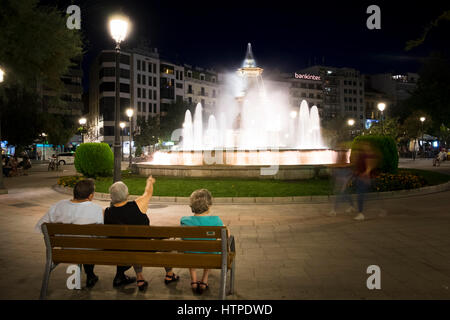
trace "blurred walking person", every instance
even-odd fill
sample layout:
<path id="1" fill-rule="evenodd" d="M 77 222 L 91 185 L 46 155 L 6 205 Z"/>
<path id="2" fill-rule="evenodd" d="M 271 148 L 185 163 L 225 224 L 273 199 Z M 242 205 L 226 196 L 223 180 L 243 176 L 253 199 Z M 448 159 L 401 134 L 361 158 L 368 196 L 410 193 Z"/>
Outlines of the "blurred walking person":
<path id="1" fill-rule="evenodd" d="M 377 166 L 379 159 L 378 154 L 375 150 L 371 144 L 365 141 L 360 141 L 352 151 L 353 172 L 354 178 L 357 194 L 358 214 L 353 218 L 359 222 L 365 219 L 364 213 L 363 215 L 365 193 L 366 194 L 369 190 L 371 185 L 371 175 Z"/>

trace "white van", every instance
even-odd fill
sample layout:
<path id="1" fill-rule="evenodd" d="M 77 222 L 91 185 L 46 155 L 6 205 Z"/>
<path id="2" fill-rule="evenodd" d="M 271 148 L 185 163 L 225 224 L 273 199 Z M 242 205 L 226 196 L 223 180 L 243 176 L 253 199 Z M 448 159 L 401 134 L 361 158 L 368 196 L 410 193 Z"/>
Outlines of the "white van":
<path id="1" fill-rule="evenodd" d="M 60 165 L 67 165 L 74 164 L 75 153 L 62 153 L 57 155 L 57 163 Z"/>

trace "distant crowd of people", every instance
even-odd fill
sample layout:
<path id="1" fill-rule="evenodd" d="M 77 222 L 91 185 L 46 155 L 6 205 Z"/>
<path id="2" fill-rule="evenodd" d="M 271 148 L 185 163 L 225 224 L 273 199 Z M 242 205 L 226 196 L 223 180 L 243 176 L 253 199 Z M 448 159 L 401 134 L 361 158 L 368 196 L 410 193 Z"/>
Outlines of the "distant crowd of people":
<path id="1" fill-rule="evenodd" d="M 148 225 L 150 221 L 146 213 L 152 196 L 155 179 L 151 176 L 147 179 L 145 189 L 143 194 L 135 200 L 129 201 L 128 187 L 121 181 L 112 184 L 109 190 L 111 199 L 110 206 L 104 209 L 92 202 L 95 190 L 94 180 L 90 179 L 80 180 L 73 189 L 73 199 L 62 200 L 53 205 L 49 210 L 38 222 L 35 227 L 36 232 L 41 232 L 41 226 L 45 223 L 92 224 Z M 195 226 L 223 226 L 223 223 L 219 217 L 211 215 L 212 197 L 210 192 L 204 188 L 193 192 L 190 197 L 190 205 L 193 216 L 186 216 L 181 218 L 180 225 Z M 132 266 L 117 266 L 115 276 L 112 284 L 115 288 L 136 282 L 138 289 L 143 292 L 148 287 L 148 283 L 144 278 L 142 266 L 133 265 L 136 277 L 130 277 L 124 273 Z M 190 268 L 191 282 L 191 287 L 194 292 L 201 294 L 208 289 L 208 280 L 209 270 L 204 268 L 202 277 L 198 281 L 196 270 Z M 98 276 L 94 272 L 94 265 L 83 265 L 87 278 L 85 287 L 92 288 L 98 280 Z M 166 285 L 178 281 L 180 277 L 174 273 L 171 267 L 167 266 L 165 270 L 165 276 L 164 281 Z"/>
<path id="2" fill-rule="evenodd" d="M 26 175 L 26 170 L 30 169 L 32 165 L 28 155 L 24 154 L 20 157 L 19 157 L 15 155 L 14 156 L 2 155 L 2 167 L 3 171 L 2 174 L 6 177 L 10 177 L 17 176 L 22 174 Z"/>

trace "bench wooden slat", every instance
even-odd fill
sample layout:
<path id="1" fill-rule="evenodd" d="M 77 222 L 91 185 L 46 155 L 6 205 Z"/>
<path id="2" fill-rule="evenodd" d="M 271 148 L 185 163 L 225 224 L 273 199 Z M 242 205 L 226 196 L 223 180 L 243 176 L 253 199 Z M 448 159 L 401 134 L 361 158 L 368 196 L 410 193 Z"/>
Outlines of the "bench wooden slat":
<path id="1" fill-rule="evenodd" d="M 118 237 L 145 238 L 165 238 L 169 237 L 190 238 L 210 238 L 221 239 L 221 229 L 226 227 L 208 227 L 186 226 L 169 227 L 159 226 L 148 226 L 126 225 L 81 225 L 52 223 L 47 225 L 48 233 L 51 236 L 56 234 L 73 235 L 92 235 Z"/>
<path id="2" fill-rule="evenodd" d="M 51 247 L 76 248 L 108 249 L 110 250 L 138 250 L 147 251 L 151 250 L 164 251 L 176 250 L 181 251 L 217 252 L 221 252 L 221 241 L 215 240 L 202 241 L 190 240 L 171 240 L 141 239 L 107 238 L 70 237 L 68 236 L 50 236 Z"/>
<path id="3" fill-rule="evenodd" d="M 205 254 L 171 253 L 159 252 L 155 253 L 141 252 L 111 251 L 87 250 L 59 249 L 52 249 L 53 261 L 57 263 L 90 264 L 103 265 L 136 265 L 156 267 L 200 268 L 217 269 L 221 269 L 221 254 Z"/>

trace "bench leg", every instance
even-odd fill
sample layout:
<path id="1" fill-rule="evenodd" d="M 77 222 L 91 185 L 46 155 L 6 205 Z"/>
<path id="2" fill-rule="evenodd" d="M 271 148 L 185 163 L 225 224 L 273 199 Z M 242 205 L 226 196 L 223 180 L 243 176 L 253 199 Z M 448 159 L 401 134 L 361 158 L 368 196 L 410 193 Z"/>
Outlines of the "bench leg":
<path id="1" fill-rule="evenodd" d="M 230 289 L 229 294 L 232 295 L 234 294 L 235 286 L 234 287 L 235 273 L 235 260 L 233 260 L 233 261 L 230 272 Z"/>
<path id="2" fill-rule="evenodd" d="M 40 299 L 42 300 L 46 299 L 47 294 L 47 290 L 50 276 L 51 270 L 52 272 L 52 267 L 51 262 L 47 261 L 46 264 L 45 270 L 42 283 L 40 295 Z"/>
<path id="3" fill-rule="evenodd" d="M 224 269 L 223 267 L 221 270 L 221 278 L 219 296 L 218 300 L 225 300 L 226 296 L 226 290 L 227 270 L 226 265 Z"/>

